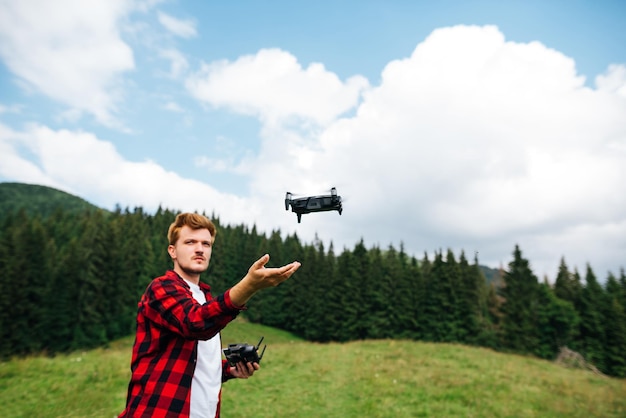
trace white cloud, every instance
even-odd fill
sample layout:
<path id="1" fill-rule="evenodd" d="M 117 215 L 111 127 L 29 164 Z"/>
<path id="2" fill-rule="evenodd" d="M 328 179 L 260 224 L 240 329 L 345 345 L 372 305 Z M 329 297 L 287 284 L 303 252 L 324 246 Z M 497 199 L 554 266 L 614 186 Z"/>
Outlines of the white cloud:
<path id="1" fill-rule="evenodd" d="M 16 105 L 18 104 L 10 105 L 6 105 L 0 104 L 0 114 L 6 113 L 17 114 L 21 113 L 22 109 L 23 109 L 23 105 Z"/>
<path id="2" fill-rule="evenodd" d="M 170 61 L 170 71 L 169 76 L 176 79 L 185 73 L 188 68 L 188 64 L 187 60 L 183 54 L 179 50 L 168 48 L 170 49 L 163 49 L 159 50 L 159 55 L 164 58 Z"/>
<path id="3" fill-rule="evenodd" d="M 389 63 L 383 71 L 381 84 L 367 92 L 354 117 L 338 119 L 320 133 L 317 141 L 299 136 L 296 132 L 265 127 L 265 143 L 254 169 L 252 188 L 269 196 L 281 188 L 319 192 L 335 184 L 349 199 L 342 218 L 312 216 L 298 229 L 313 237 L 313 232 L 328 231 L 328 238 L 343 237 L 342 242 L 355 243 L 360 237 L 383 246 L 401 240 L 414 252 L 450 247 L 480 253 L 483 261 L 495 265 L 508 262 L 514 245 L 518 243 L 537 267 L 537 274 L 555 274 L 561 255 L 580 268 L 595 258 L 605 266 L 611 252 L 615 263 L 623 263 L 615 253 L 626 248 L 626 235 L 619 235 L 626 220 L 626 194 L 621 192 L 626 181 L 626 103 L 620 93 L 623 82 L 622 67 L 614 67 L 597 83 L 604 88 L 595 91 L 584 86 L 584 79 L 577 74 L 573 60 L 539 43 L 508 43 L 496 27 L 458 27 L 437 30 L 416 48 L 411 57 Z M 240 109 L 264 107 L 255 95 L 238 103 Z M 301 95 L 281 102 L 286 110 L 297 105 Z M 208 94 L 214 103 L 229 105 L 233 103 Z M 606 242 L 611 242 L 612 250 L 603 249 Z M 236 85 L 232 78 L 225 85 Z M 546 242 L 559 243 L 552 248 Z"/>
<path id="4" fill-rule="evenodd" d="M 253 55 L 242 56 L 234 62 L 222 61 L 202 65 L 201 70 L 187 80 L 186 86 L 190 93 L 199 100 L 215 106 L 224 106 L 239 112 L 259 117 L 267 123 L 272 124 L 295 118 L 301 122 L 308 123 L 326 124 L 353 108 L 358 102 L 361 94 L 368 86 L 367 80 L 361 76 L 350 77 L 344 84 L 334 73 L 327 71 L 321 63 L 310 64 L 306 69 L 301 66 L 293 55 L 277 49 L 264 49 Z"/>
<path id="5" fill-rule="evenodd" d="M 35 184 L 46 185 L 53 187 L 63 188 L 62 183 L 56 182 L 49 178 L 45 172 L 33 162 L 21 156 L 24 147 L 23 144 L 28 138 L 27 134 L 15 131 L 7 126 L 0 123 L 0 176 L 8 178 L 14 181 Z"/>
<path id="6" fill-rule="evenodd" d="M 65 130 L 56 131 L 44 126 L 32 125 L 23 132 L 17 134 L 0 123 L 0 174 L 20 182 L 48 185 L 73 193 L 101 206 L 112 209 L 118 204 L 124 207 L 141 206 L 148 210 L 155 210 L 159 205 L 172 209 L 205 211 L 218 213 L 225 222 L 239 221 L 259 211 L 254 204 L 232 195 L 220 193 L 210 186 L 195 180 L 183 178 L 151 161 L 134 162 L 124 159 L 110 142 L 99 139 L 91 133 Z M 36 155 L 36 163 L 21 156 L 26 153 Z"/>
<path id="7" fill-rule="evenodd" d="M 177 113 L 181 113 L 185 111 L 184 110 L 178 103 L 172 101 L 168 101 L 164 106 L 164 110 L 165 109 L 169 111 Z"/>
<path id="8" fill-rule="evenodd" d="M 158 19 L 161 24 L 170 32 L 175 35 L 184 38 L 191 38 L 197 36 L 196 25 L 194 21 L 189 19 L 184 20 L 176 18 L 163 12 L 159 11 L 158 14 Z"/>
<path id="9" fill-rule="evenodd" d="M 623 97 L 626 97 L 626 66 L 624 65 L 612 64 L 605 73 L 596 77 L 596 84 L 599 89 L 605 91 L 616 93 Z"/>
<path id="10" fill-rule="evenodd" d="M 121 38 L 118 26 L 121 19 L 133 9 L 133 2 L 129 0 L 112 0 L 104 2 L 61 0 L 52 2 L 43 0 L 6 1 L 0 1 L 0 56 L 10 70 L 31 88 L 80 112 L 90 113 L 100 122 L 111 126 L 118 125 L 115 116 L 116 106 L 122 95 L 119 83 L 119 75 L 134 68 L 133 54 L 130 48 Z"/>

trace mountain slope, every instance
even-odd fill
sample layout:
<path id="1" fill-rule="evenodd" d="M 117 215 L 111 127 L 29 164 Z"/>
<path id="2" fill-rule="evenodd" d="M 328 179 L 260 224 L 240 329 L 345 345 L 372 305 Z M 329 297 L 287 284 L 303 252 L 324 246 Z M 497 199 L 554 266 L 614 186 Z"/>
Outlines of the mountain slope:
<path id="1" fill-rule="evenodd" d="M 0 183 L 0 217 L 10 213 L 15 212 L 23 208 L 30 214 L 39 214 L 45 217 L 51 215 L 56 209 L 61 208 L 67 211 L 74 212 L 81 212 L 85 210 L 99 210 L 98 207 L 81 198 L 53 188 L 45 186 L 20 183 L 10 183 Z"/>

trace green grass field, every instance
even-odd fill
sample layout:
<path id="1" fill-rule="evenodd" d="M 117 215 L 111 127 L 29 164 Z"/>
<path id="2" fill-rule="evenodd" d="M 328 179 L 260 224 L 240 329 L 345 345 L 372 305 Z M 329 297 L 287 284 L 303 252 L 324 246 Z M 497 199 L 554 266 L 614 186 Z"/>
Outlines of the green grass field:
<path id="1" fill-rule="evenodd" d="M 451 417 L 626 417 L 626 381 L 599 376 L 587 371 L 566 369 L 549 362 L 521 356 L 498 353 L 485 349 L 457 345 L 388 340 L 322 344 L 307 343 L 287 333 L 238 320 L 223 331 L 223 343 L 246 342 L 255 345 L 262 334 L 268 346 L 260 371 L 250 379 L 229 381 L 223 388 L 223 417 Z M 106 348 L 53 357 L 32 357 L 0 363 L 0 403 L 3 417 L 114 417 L 123 409 L 129 375 L 129 366 L 132 338 L 125 338 Z"/>

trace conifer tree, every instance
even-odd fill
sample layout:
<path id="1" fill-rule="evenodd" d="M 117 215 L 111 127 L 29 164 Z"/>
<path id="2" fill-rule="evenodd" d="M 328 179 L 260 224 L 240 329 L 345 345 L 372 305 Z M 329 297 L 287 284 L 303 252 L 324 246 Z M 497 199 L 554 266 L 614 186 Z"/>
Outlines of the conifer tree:
<path id="1" fill-rule="evenodd" d="M 57 249 L 50 249 L 50 255 L 54 256 L 50 272 L 49 280 L 47 284 L 47 292 L 48 296 L 46 304 L 46 309 L 47 313 L 45 323 L 48 333 L 46 344 L 46 349 L 50 354 L 68 351 L 72 345 L 72 331 L 74 327 L 75 311 L 73 292 L 77 284 L 72 281 L 66 271 L 69 265 L 67 251 L 62 252 Z"/>
<path id="2" fill-rule="evenodd" d="M 164 274 L 165 270 L 155 272 L 154 267 L 158 260 L 157 251 L 152 247 L 153 239 L 148 215 L 139 208 L 131 212 L 127 210 L 124 214 L 119 213 L 110 221 L 105 234 L 111 242 L 111 248 L 106 251 L 107 274 L 104 279 L 107 284 L 104 290 L 110 301 L 107 307 L 112 324 L 107 324 L 108 339 L 113 339 L 117 335 L 122 336 L 133 332 L 135 328 L 135 320 L 138 301 L 148 285 L 154 278 Z M 167 231 L 161 231 L 160 235 L 164 236 Z"/>
<path id="3" fill-rule="evenodd" d="M 75 281 L 77 290 L 76 309 L 76 321 L 73 338 L 73 348 L 90 347 L 98 346 L 107 342 L 105 313 L 107 301 L 103 298 L 106 276 L 106 236 L 103 215 L 98 212 L 92 214 L 86 214 L 81 221 L 83 233 L 76 242 L 71 256 L 75 265 L 71 274 Z"/>
<path id="4" fill-rule="evenodd" d="M 610 303 L 607 307 L 607 311 L 605 315 L 606 323 L 606 327 L 605 364 L 605 370 L 607 374 L 622 378 L 626 377 L 626 313 L 623 307 L 616 298 L 611 298 Z"/>
<path id="5" fill-rule="evenodd" d="M 420 286 L 418 294 L 419 296 L 417 307 L 417 314 L 418 322 L 416 332 L 417 339 L 432 340 L 432 337 L 430 332 L 431 318 L 429 311 L 429 299 L 432 276 L 431 278 L 432 264 L 426 252 L 425 252 L 420 264 L 419 267 L 421 278 Z"/>
<path id="6" fill-rule="evenodd" d="M 406 334 L 401 333 L 400 337 L 405 338 L 407 337 L 412 339 L 419 340 L 421 337 L 421 328 L 420 324 L 423 300 L 425 299 L 424 292 L 425 287 L 423 273 L 419 262 L 415 257 L 411 257 L 409 261 L 408 269 L 406 273 L 409 279 L 409 283 L 410 287 L 407 293 L 409 305 L 408 314 L 408 326 L 405 330 Z"/>
<path id="7" fill-rule="evenodd" d="M 558 298 L 548 284 L 543 283 L 539 285 L 538 293 L 537 318 L 538 343 L 533 353 L 539 357 L 547 359 L 552 359 L 558 354 L 560 347 L 569 346 L 573 339 L 578 326 L 579 320 L 578 316 L 571 302 Z"/>
<path id="8" fill-rule="evenodd" d="M 564 258 L 562 258 L 559 267 L 554 286 L 554 292 L 556 296 L 563 300 L 571 302 L 575 306 L 577 305 L 581 295 L 582 287 L 579 274 L 577 272 L 573 273 L 569 271 Z"/>
<path id="9" fill-rule="evenodd" d="M 458 329 L 457 297 L 455 286 L 452 275 L 459 272 L 453 257 L 449 252 L 447 256 L 447 262 L 444 262 L 442 252 L 437 252 L 429 272 L 427 283 L 426 298 L 424 304 L 424 316 L 422 324 L 424 327 L 424 338 L 429 341 L 439 342 L 446 341 L 456 341 Z"/>
<path id="10" fill-rule="evenodd" d="M 213 245 L 211 258 L 207 272 L 201 276 L 201 280 L 210 285 L 212 293 L 216 295 L 222 293 L 229 287 L 230 281 L 235 274 L 232 267 L 234 260 L 230 257 L 233 257 L 237 251 L 238 238 L 235 231 L 230 227 L 226 227 L 216 224 L 217 231 Z M 171 269 L 172 262 L 170 258 L 168 269 Z"/>
<path id="11" fill-rule="evenodd" d="M 315 288 L 316 279 L 316 255 L 313 246 L 308 246 L 305 250 L 302 246 L 296 234 L 287 236 L 283 243 L 283 258 L 276 261 L 276 265 L 284 265 L 294 260 L 303 260 L 310 264 L 307 269 L 298 270 L 297 274 L 279 286 L 281 289 L 281 304 L 282 308 L 286 313 L 283 327 L 299 335 L 304 335 L 307 330 L 307 325 L 306 318 L 314 312 L 317 304 L 316 298 L 317 292 L 317 288 Z M 310 262 L 305 261 L 310 259 Z"/>
<path id="12" fill-rule="evenodd" d="M 331 242 L 327 253 L 325 257 L 324 269 L 320 274 L 326 277 L 325 286 L 322 290 L 324 295 L 320 320 L 321 332 L 320 330 L 319 341 L 323 342 L 330 341 L 341 341 L 341 331 L 344 326 L 344 307 L 343 302 L 346 295 L 346 283 L 340 276 L 338 272 L 338 262 L 334 250 L 334 244 Z"/>
<path id="13" fill-rule="evenodd" d="M 561 299 L 573 302 L 573 291 L 571 288 L 572 278 L 567 266 L 564 258 L 561 258 L 554 286 L 554 291 L 555 295 Z"/>
<path id="14" fill-rule="evenodd" d="M 459 276 L 460 274 L 458 309 L 460 326 L 459 329 L 458 341 L 465 343 L 475 343 L 481 331 L 481 315 L 485 302 L 484 297 L 486 290 L 486 280 L 479 267 L 477 257 L 474 264 L 470 265 L 462 251 L 459 262 Z"/>
<path id="15" fill-rule="evenodd" d="M 350 259 L 350 265 L 346 271 L 346 279 L 351 283 L 352 293 L 345 295 L 345 302 L 350 303 L 352 315 L 348 315 L 349 321 L 347 324 L 348 329 L 352 336 L 350 339 L 366 339 L 368 333 L 367 326 L 363 320 L 369 315 L 371 310 L 369 301 L 366 296 L 371 293 L 371 289 L 375 289 L 376 285 L 375 279 L 371 273 L 371 263 L 368 251 L 364 244 L 363 238 L 355 246 Z"/>
<path id="16" fill-rule="evenodd" d="M 157 211 L 153 216 L 149 216 L 146 221 L 146 225 L 150 241 L 150 248 L 152 248 L 153 254 L 151 265 L 147 275 L 152 279 L 160 276 L 173 267 L 171 259 L 167 250 L 168 245 L 167 234 L 169 227 L 174 221 L 177 214 L 176 212 L 159 207 Z M 141 288 L 141 283 L 137 283 L 140 288 L 138 296 L 142 294 L 146 287 Z"/>
<path id="17" fill-rule="evenodd" d="M 443 290 L 445 291 L 443 300 L 444 304 L 444 311 L 447 315 L 448 320 L 446 322 L 449 329 L 445 337 L 444 341 L 455 342 L 460 341 L 462 322 L 462 314 L 461 310 L 462 306 L 459 294 L 463 289 L 461 278 L 462 272 L 459 264 L 456 260 L 454 254 L 451 249 L 448 249 L 443 271 Z"/>
<path id="18" fill-rule="evenodd" d="M 341 302 L 341 311 L 343 315 L 341 327 L 335 328 L 333 340 L 340 341 L 348 341 L 358 339 L 360 334 L 360 322 L 361 308 L 358 306 L 363 303 L 361 287 L 360 287 L 357 263 L 356 258 L 353 252 L 346 249 L 337 257 L 337 287 L 341 292 L 340 300 Z"/>
<path id="19" fill-rule="evenodd" d="M 369 250 L 367 267 L 362 270 L 363 277 L 360 278 L 360 284 L 362 291 L 364 308 L 359 315 L 361 325 L 362 333 L 359 338 L 381 339 L 390 337 L 393 313 L 392 315 L 389 296 L 392 290 L 393 273 L 389 271 L 389 265 L 383 260 L 383 256 L 379 247 L 375 247 Z"/>
<path id="20" fill-rule="evenodd" d="M 622 377 L 626 377 L 626 314 L 622 300 L 622 289 L 617 279 L 610 273 L 605 285 L 607 302 L 604 307 L 603 312 L 605 328 L 605 366 L 606 372 L 612 376 Z"/>
<path id="21" fill-rule="evenodd" d="M 18 214 L 15 234 L 12 238 L 14 242 L 13 264 L 14 282 L 11 287 L 11 299 L 14 305 L 10 308 L 12 318 L 10 328 L 12 328 L 11 337 L 15 344 L 14 348 L 19 353 L 31 353 L 39 351 L 43 348 L 47 332 L 45 325 L 46 280 L 46 271 L 42 271 L 47 253 L 47 237 L 40 218 L 36 216 L 29 218 L 25 212 L 21 211 Z"/>
<path id="22" fill-rule="evenodd" d="M 509 264 L 509 268 L 504 277 L 505 286 L 501 289 L 501 293 L 504 298 L 504 302 L 502 306 L 503 318 L 502 328 L 504 345 L 510 349 L 522 353 L 534 353 L 538 344 L 538 337 L 536 328 L 537 320 L 536 315 L 538 307 L 538 280 L 531 270 L 528 260 L 523 258 L 520 248 L 516 244 L 513 255 L 513 260 Z"/>
<path id="23" fill-rule="evenodd" d="M 503 334 L 501 328 L 503 320 L 502 306 L 504 302 L 504 298 L 500 294 L 496 283 L 492 282 L 486 288 L 484 297 L 485 301 L 481 316 L 482 319 L 480 332 L 476 340 L 476 344 L 494 349 L 502 349 L 501 338 Z"/>
<path id="24" fill-rule="evenodd" d="M 291 258 L 302 262 L 302 265 L 296 274 L 289 279 L 294 281 L 296 308 L 295 319 L 297 319 L 296 327 L 297 333 L 310 341 L 326 341 L 326 322 L 328 322 L 327 296 L 330 292 L 330 287 L 332 283 L 332 270 L 324 251 L 324 244 L 320 241 L 316 241 L 317 246 L 307 245 L 304 249 L 304 258 L 294 254 L 295 258 Z M 299 273 L 302 268 L 304 274 Z"/>
<path id="25" fill-rule="evenodd" d="M 624 306 L 626 310 L 626 270 L 623 268 L 621 268 L 620 271 L 619 281 L 618 281 L 620 289 L 618 292 L 619 296 L 618 297 L 623 307 Z"/>
<path id="26" fill-rule="evenodd" d="M 43 220 L 43 225 L 47 235 L 46 252 L 41 261 L 42 273 L 46 277 L 44 309 L 46 313 L 42 322 L 45 333 L 40 335 L 44 350 L 50 354 L 66 351 L 70 349 L 75 316 L 74 301 L 72 293 L 76 286 L 75 282 L 70 280 L 66 273 L 68 268 L 68 243 L 72 236 L 79 234 L 79 229 L 76 225 L 76 214 L 57 208 L 49 217 Z"/>
<path id="27" fill-rule="evenodd" d="M 607 302 L 602 288 L 598 282 L 590 266 L 588 264 L 585 279 L 585 285 L 582 290 L 579 309 L 580 321 L 580 328 L 579 347 L 583 354 L 586 360 L 590 362 L 603 371 L 605 370 L 604 363 L 604 357 L 605 335 L 603 314 L 600 307 Z"/>
<path id="28" fill-rule="evenodd" d="M 14 254 L 12 237 L 15 226 L 13 213 L 8 213 L 4 218 L 0 220 L 2 227 L 0 231 L 0 272 L 0 289 L 4 289 L 0 293 L 0 360 L 14 354 L 14 350 L 11 332 L 13 328 L 13 321 L 14 317 L 13 306 L 15 299 L 12 299 L 13 288 L 17 285 L 17 276 L 14 264 L 16 260 L 12 255 Z"/>
<path id="29" fill-rule="evenodd" d="M 621 305 L 623 300 L 622 296 L 622 288 L 619 281 L 613 274 L 614 273 L 609 272 L 607 279 L 604 285 L 604 291 L 608 299 L 616 299 Z"/>
<path id="30" fill-rule="evenodd" d="M 420 280 L 419 272 L 416 267 L 416 264 L 412 264 L 404 249 L 403 243 L 397 252 L 394 247 L 390 245 L 385 257 L 386 273 L 390 278 L 389 300 L 387 304 L 388 315 L 391 319 L 390 330 L 390 337 L 407 338 L 416 338 L 417 319 L 417 298 L 419 290 Z"/>
<path id="31" fill-rule="evenodd" d="M 213 249 L 213 255 L 206 276 L 210 282 L 212 290 L 216 295 L 222 293 L 232 286 L 247 273 L 248 268 L 261 254 L 246 254 L 245 250 L 249 236 L 246 228 L 242 225 L 237 226 L 220 226 L 218 229 Z M 275 239 L 280 239 L 279 233 L 275 233 Z M 271 263 L 275 262 L 273 253 L 272 256 Z"/>
<path id="32" fill-rule="evenodd" d="M 289 330 L 288 326 L 290 321 L 289 314 L 284 308 L 287 286 L 282 286 L 274 287 L 271 292 L 261 292 L 254 297 L 249 303 L 248 312 L 251 318 L 264 324 L 282 329 Z M 279 231 L 273 231 L 267 242 L 262 247 L 263 253 L 270 254 L 270 265 L 274 266 L 281 265 L 280 262 L 285 259 L 283 252 L 283 242 Z M 246 265 L 250 266 L 258 257 L 251 260 L 247 260 Z M 287 285 L 289 281 L 283 283 Z"/>

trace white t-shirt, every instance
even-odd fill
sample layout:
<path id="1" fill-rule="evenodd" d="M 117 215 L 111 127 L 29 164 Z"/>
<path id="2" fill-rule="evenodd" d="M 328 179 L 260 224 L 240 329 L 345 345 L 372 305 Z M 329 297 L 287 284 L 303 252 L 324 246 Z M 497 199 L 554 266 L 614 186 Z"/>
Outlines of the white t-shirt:
<path id="1" fill-rule="evenodd" d="M 216 414 L 221 386 L 222 372 L 221 341 L 219 333 L 209 340 L 199 340 L 198 342 L 196 367 L 192 381 L 191 390 L 190 418 L 214 418 Z M 193 283 L 186 281 L 189 285 L 194 299 L 201 304 L 206 303 L 206 298 L 199 286 Z"/>

